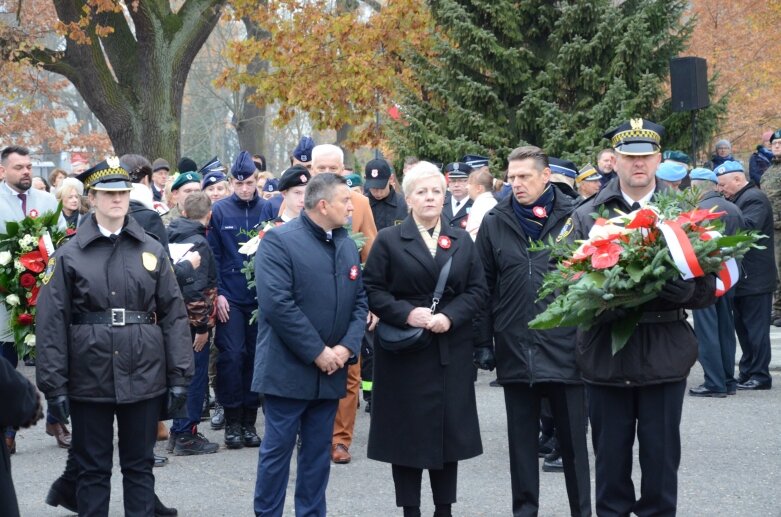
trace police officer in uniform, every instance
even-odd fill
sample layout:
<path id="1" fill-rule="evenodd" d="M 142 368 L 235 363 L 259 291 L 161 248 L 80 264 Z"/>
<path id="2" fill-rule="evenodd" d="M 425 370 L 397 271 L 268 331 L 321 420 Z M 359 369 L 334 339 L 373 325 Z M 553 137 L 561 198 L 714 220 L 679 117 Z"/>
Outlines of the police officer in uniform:
<path id="1" fill-rule="evenodd" d="M 108 516 L 115 416 L 118 426 L 120 463 L 124 479 L 124 513 L 128 516 L 150 516 L 155 512 L 153 453 L 163 397 L 168 392 L 169 409 L 175 414 L 183 408 L 193 367 L 186 310 L 166 252 L 158 241 L 145 233 L 135 220 L 128 216 L 130 177 L 117 158 L 110 158 L 78 176 L 88 189 L 90 200 L 95 210 L 71 240 L 60 247 L 48 262 L 37 306 L 37 385 L 46 397 L 51 411 L 63 420 L 73 416 L 72 450 L 79 466 L 77 499 L 80 516 Z"/>
<path id="2" fill-rule="evenodd" d="M 468 195 L 468 176 L 473 172 L 473 168 L 466 164 L 461 162 L 453 162 L 444 167 L 448 182 L 448 191 L 446 196 L 442 215 L 443 221 L 451 227 L 466 228 L 468 216 L 472 206 L 473 202 Z"/>
<path id="3" fill-rule="evenodd" d="M 611 325 L 625 316 L 619 311 L 610 311 L 601 315 L 588 330 L 579 333 L 576 352 L 579 367 L 586 382 L 595 459 L 596 483 L 596 515 L 674 515 L 677 507 L 677 475 L 681 457 L 680 423 L 687 376 L 697 357 L 698 345 L 684 309 L 704 308 L 715 303 L 715 277 L 708 275 L 691 280 L 676 279 L 667 282 L 657 297 L 642 306 L 643 313 L 624 349 L 612 355 Z M 660 189 L 654 175 L 661 161 L 660 144 L 665 128 L 647 120 L 632 119 L 606 134 L 616 152 L 616 179 L 606 183 L 600 192 L 583 203 L 573 214 L 573 239 L 585 239 L 595 222 L 593 214 L 608 211 L 607 217 L 615 217 L 619 211 L 627 213 L 648 203 Z M 638 500 L 632 480 L 633 446 L 636 436 L 638 441 L 642 481 Z"/>

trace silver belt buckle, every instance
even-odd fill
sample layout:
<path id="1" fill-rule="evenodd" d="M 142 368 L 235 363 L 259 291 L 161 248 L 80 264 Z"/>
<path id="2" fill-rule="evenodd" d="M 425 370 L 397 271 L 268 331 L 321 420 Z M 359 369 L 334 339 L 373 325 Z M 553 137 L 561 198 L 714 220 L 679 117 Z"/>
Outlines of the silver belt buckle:
<path id="1" fill-rule="evenodd" d="M 125 321 L 125 308 L 111 308 L 111 326 L 125 326 L 126 322 Z"/>

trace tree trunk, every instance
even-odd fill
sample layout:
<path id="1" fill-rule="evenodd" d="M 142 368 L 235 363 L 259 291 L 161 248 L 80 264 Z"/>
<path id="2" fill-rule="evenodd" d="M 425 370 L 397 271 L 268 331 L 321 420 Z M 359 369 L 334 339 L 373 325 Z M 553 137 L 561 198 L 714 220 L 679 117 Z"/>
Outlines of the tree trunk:
<path id="1" fill-rule="evenodd" d="M 151 160 L 162 157 L 174 162 L 178 161 L 180 150 L 180 127 L 184 86 L 192 62 L 216 24 L 226 0 L 186 0 L 175 14 L 168 3 L 155 0 L 139 0 L 126 7 L 133 22 L 132 31 L 123 12 L 92 14 L 85 32 L 90 42 L 81 45 L 67 39 L 65 51 L 34 51 L 26 55 L 48 70 L 62 75 L 72 82 L 86 103 L 105 128 L 117 155 L 132 153 L 142 154 Z M 62 23 L 78 23 L 83 15 L 83 0 L 56 0 L 53 4 Z M 112 27 L 113 33 L 100 38 L 96 33 L 97 24 Z"/>
<path id="2" fill-rule="evenodd" d="M 352 150 L 343 145 L 343 144 L 348 138 L 353 128 L 353 126 L 349 124 L 345 124 L 337 129 L 336 134 L 336 145 L 338 145 L 343 149 L 344 153 L 344 164 L 349 167 L 353 167 L 354 159 L 354 154 Z"/>
<path id="3" fill-rule="evenodd" d="M 233 121 L 238 137 L 240 149 L 248 151 L 253 154 L 264 154 L 268 161 L 268 152 L 265 135 L 266 127 L 265 106 L 260 106 L 247 100 L 255 94 L 256 88 L 246 87 L 241 94 L 237 109 L 238 113 L 234 112 Z M 247 38 L 258 39 L 269 37 L 268 32 L 263 30 L 257 23 L 245 16 L 242 20 L 247 33 Z M 259 60 L 255 58 L 247 66 L 247 74 L 254 75 L 261 73 L 266 73 L 268 69 L 268 62 Z M 265 5 L 268 2 L 262 1 L 261 4 Z"/>

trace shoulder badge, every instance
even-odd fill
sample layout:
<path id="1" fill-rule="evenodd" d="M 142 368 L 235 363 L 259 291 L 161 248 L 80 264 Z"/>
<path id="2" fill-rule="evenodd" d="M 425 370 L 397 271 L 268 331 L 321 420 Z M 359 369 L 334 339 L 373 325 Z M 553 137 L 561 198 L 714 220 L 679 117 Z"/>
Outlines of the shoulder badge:
<path id="1" fill-rule="evenodd" d="M 568 236 L 573 230 L 574 226 L 572 218 L 570 216 L 566 221 L 559 234 L 556 239 L 556 243 L 560 242 Z"/>
<path id="2" fill-rule="evenodd" d="M 153 253 L 149 252 L 142 252 L 142 263 L 145 269 L 151 272 L 155 271 L 158 262 L 157 258 Z"/>
<path id="3" fill-rule="evenodd" d="M 56 259 L 53 257 L 51 257 L 48 262 L 46 268 L 42 277 L 42 284 L 45 285 L 49 282 L 55 270 L 56 263 Z"/>

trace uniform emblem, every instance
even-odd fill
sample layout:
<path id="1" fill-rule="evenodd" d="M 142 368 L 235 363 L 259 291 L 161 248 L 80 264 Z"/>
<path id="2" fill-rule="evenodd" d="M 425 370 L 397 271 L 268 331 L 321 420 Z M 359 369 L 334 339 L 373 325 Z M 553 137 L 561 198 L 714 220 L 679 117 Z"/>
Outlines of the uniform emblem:
<path id="1" fill-rule="evenodd" d="M 155 271 L 158 262 L 157 258 L 153 253 L 149 252 L 142 252 L 142 263 L 145 269 L 151 272 Z"/>
<path id="2" fill-rule="evenodd" d="M 300 177 L 301 184 L 302 183 L 307 183 L 307 179 L 308 179 L 306 175 L 302 174 Z"/>
<path id="3" fill-rule="evenodd" d="M 630 119 L 630 123 L 631 129 L 635 130 L 639 130 L 643 129 L 643 122 L 642 118 L 632 118 L 634 119 Z"/>
<path id="4" fill-rule="evenodd" d="M 42 277 L 42 284 L 47 285 L 53 275 L 55 268 L 56 264 L 56 260 L 53 256 L 48 262 L 46 268 Z"/>
<path id="5" fill-rule="evenodd" d="M 566 220 L 566 221 L 559 234 L 556 239 L 556 243 L 560 242 L 568 236 L 574 229 L 574 225 L 571 217 Z"/>
<path id="6" fill-rule="evenodd" d="M 452 242 L 449 237 L 445 236 L 440 236 L 438 240 L 438 244 L 440 248 L 447 250 L 451 247 Z"/>
<path id="7" fill-rule="evenodd" d="M 301 154 L 300 157 L 301 157 L 300 161 L 305 162 L 307 162 L 308 161 L 307 156 L 306 154 Z"/>
<path id="8" fill-rule="evenodd" d="M 359 273 L 359 269 L 357 265 L 353 265 L 350 269 L 349 276 L 350 280 L 356 280 L 358 277 Z"/>
<path id="9" fill-rule="evenodd" d="M 547 212 L 544 206 L 535 206 L 532 210 L 533 214 L 538 218 L 542 218 L 547 217 Z"/>
<path id="10" fill-rule="evenodd" d="M 460 224 L 461 228 L 465 229 L 467 225 L 468 219 L 469 218 L 463 218 Z"/>
<path id="11" fill-rule="evenodd" d="M 38 210 L 34 209 L 31 209 L 29 213 L 29 217 L 34 219 L 38 217 L 39 215 L 39 214 Z"/>
<path id="12" fill-rule="evenodd" d="M 120 168 L 120 161 L 118 157 L 116 156 L 109 156 L 111 157 L 106 157 L 106 162 L 109 168 L 113 169 Z"/>
<path id="13" fill-rule="evenodd" d="M 373 178 L 377 178 L 379 174 L 378 170 L 376 169 L 372 169 L 371 174 L 371 175 Z"/>

